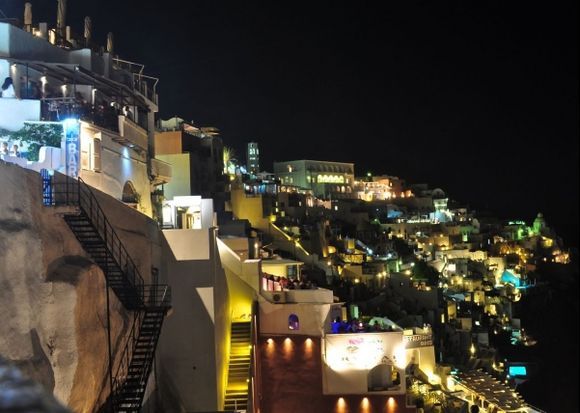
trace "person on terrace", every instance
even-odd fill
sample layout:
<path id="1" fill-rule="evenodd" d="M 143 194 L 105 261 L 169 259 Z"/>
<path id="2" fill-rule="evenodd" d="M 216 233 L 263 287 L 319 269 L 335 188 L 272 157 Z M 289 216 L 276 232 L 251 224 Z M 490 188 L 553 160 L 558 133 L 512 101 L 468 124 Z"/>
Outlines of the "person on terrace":
<path id="1" fill-rule="evenodd" d="M 19 145 L 14 143 L 13 148 L 10 154 L 11 156 L 20 157 L 21 153 L 20 154 Z"/>
<path id="2" fill-rule="evenodd" d="M 16 98 L 16 95 L 14 86 L 13 81 L 11 77 L 6 77 L 4 82 L 1 88 L 1 97 L 4 98 Z"/>

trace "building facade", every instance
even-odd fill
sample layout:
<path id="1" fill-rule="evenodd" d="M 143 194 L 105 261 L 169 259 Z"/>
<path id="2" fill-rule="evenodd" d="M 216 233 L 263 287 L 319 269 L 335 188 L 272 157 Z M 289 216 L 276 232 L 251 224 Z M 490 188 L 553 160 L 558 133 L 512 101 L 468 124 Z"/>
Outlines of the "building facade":
<path id="1" fill-rule="evenodd" d="M 3 21 L 0 25 L 0 77 L 13 79 L 15 97 L 0 97 L 0 156 L 2 160 L 35 170 L 57 171 L 75 178 L 81 178 L 90 185 L 130 205 L 149 216 L 153 214 L 151 193 L 154 186 L 170 181 L 171 166 L 154 159 L 153 137 L 155 114 L 158 110 L 156 89 L 157 79 L 142 75 L 143 66 L 114 57 L 111 43 L 106 52 L 87 46 L 86 39 L 75 39 L 69 36 L 59 43 L 43 22 L 27 31 Z"/>
<path id="2" fill-rule="evenodd" d="M 274 163 L 274 172 L 276 177 L 280 179 L 282 185 L 291 185 L 312 190 L 315 196 L 327 199 L 345 198 L 349 198 L 353 197 L 354 172 L 354 164 L 324 161 L 306 160 L 295 160 L 297 161 L 277 162 Z"/>
<path id="3" fill-rule="evenodd" d="M 226 181 L 227 175 L 224 174 L 223 153 L 223 143 L 221 138 L 217 136 L 207 136 L 196 132 L 197 128 L 176 117 L 177 123 L 166 121 L 161 123 L 165 125 L 174 124 L 176 127 L 165 127 L 165 130 L 159 131 L 155 134 L 155 145 L 156 155 L 159 160 L 172 165 L 174 180 L 163 187 L 163 194 L 165 199 L 170 200 L 177 196 L 197 196 L 214 199 L 214 208 L 218 214 L 223 213 L 226 196 Z"/>
<path id="4" fill-rule="evenodd" d="M 247 145 L 247 172 L 252 175 L 257 175 L 260 171 L 260 165 L 259 148 L 257 142 L 249 142 Z"/>

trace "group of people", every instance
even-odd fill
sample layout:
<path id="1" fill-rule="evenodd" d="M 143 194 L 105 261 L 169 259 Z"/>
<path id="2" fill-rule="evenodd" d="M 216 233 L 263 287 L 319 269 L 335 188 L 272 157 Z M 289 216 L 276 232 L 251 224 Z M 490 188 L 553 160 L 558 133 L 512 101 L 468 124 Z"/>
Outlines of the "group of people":
<path id="1" fill-rule="evenodd" d="M 20 151 L 19 145 L 15 143 L 12 147 L 12 150 L 9 150 L 9 147 L 8 142 L 2 142 L 0 146 L 0 155 L 20 157 L 21 154 Z"/>
<path id="2" fill-rule="evenodd" d="M 5 98 L 13 98 L 36 99 L 40 99 L 48 96 L 43 96 L 41 88 L 39 84 L 31 79 L 24 79 L 22 76 L 20 79 L 20 96 L 17 95 L 15 86 L 12 77 L 6 77 L 0 89 L 0 97 Z"/>
<path id="3" fill-rule="evenodd" d="M 316 283 L 309 280 L 304 279 L 300 280 L 294 279 L 290 279 L 286 277 L 276 276 L 267 273 L 263 275 L 268 286 L 267 290 L 272 291 L 286 290 L 309 289 L 317 289 Z"/>
<path id="4" fill-rule="evenodd" d="M 360 321 L 356 318 L 353 318 L 350 322 L 342 321 L 340 317 L 338 317 L 332 321 L 331 327 L 332 333 L 336 334 L 343 333 L 351 333 L 374 332 L 378 332 L 393 331 L 392 326 L 384 327 L 378 323 L 370 324 Z"/>

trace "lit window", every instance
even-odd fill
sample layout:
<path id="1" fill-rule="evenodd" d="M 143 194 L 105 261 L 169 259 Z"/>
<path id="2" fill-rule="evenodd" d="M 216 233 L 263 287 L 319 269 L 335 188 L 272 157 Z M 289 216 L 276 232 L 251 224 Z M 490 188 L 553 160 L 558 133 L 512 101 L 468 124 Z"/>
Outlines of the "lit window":
<path id="1" fill-rule="evenodd" d="M 92 157 L 93 165 L 93 169 L 96 173 L 101 171 L 101 151 L 102 153 L 101 144 L 101 140 L 99 139 L 94 139 L 93 142 L 93 152 Z"/>
<path id="2" fill-rule="evenodd" d="M 288 319 L 288 329 L 291 330 L 299 330 L 299 319 L 297 315 L 295 314 L 291 314 Z"/>

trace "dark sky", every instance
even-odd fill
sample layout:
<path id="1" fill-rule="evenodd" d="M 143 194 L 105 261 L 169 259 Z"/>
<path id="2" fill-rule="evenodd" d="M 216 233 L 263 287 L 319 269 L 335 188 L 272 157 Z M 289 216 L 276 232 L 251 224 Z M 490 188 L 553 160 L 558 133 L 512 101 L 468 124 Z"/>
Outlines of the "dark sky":
<path id="1" fill-rule="evenodd" d="M 542 3 L 517 1 L 454 2 L 434 1 L 367 2 L 285 1 L 210 1 L 68 0 L 68 23 L 80 32 L 84 15 L 91 15 L 96 34 L 103 45 L 107 30 L 115 33 L 116 50 L 122 58 L 144 63 L 149 74 L 160 77 L 160 105 L 162 118 L 178 115 L 201 125 L 220 127 L 225 143 L 242 154 L 245 141 L 259 141 L 265 169 L 272 170 L 272 160 L 315 159 L 355 162 L 358 175 L 370 171 L 401 176 L 411 182 L 424 182 L 446 189 L 453 197 L 479 208 L 489 207 L 499 215 L 532 219 L 537 211 L 543 211 L 550 223 L 577 245 L 578 211 L 578 11 L 576 1 Z M 41 18 L 55 20 L 56 0 L 32 0 L 35 23 Z M 21 16 L 24 0 L 0 0 L 0 8 L 9 16 Z"/>

